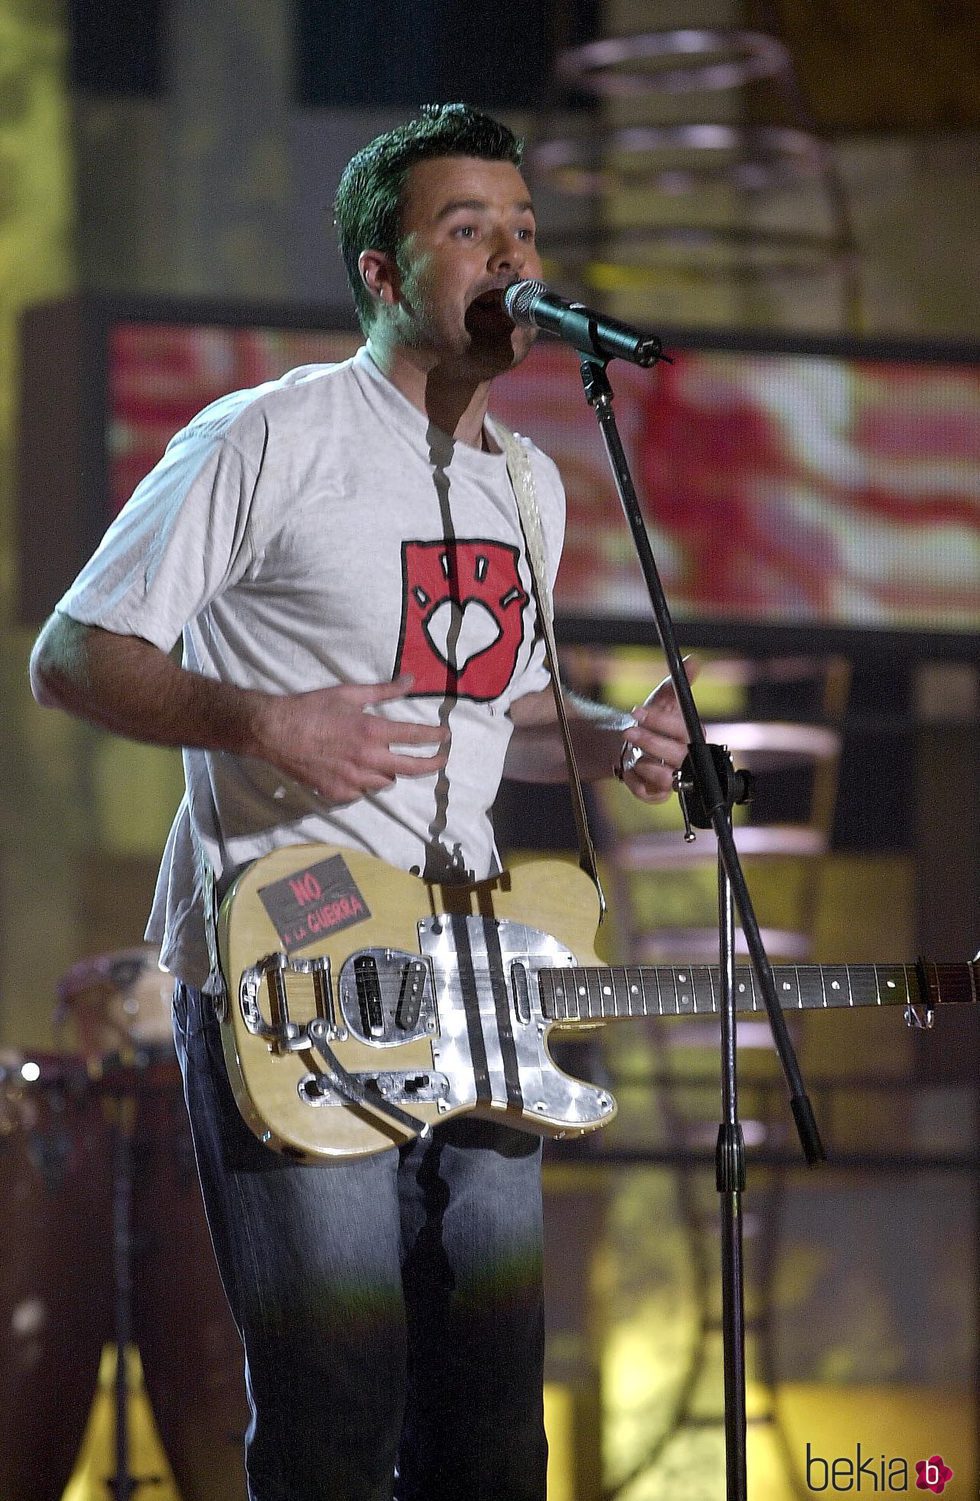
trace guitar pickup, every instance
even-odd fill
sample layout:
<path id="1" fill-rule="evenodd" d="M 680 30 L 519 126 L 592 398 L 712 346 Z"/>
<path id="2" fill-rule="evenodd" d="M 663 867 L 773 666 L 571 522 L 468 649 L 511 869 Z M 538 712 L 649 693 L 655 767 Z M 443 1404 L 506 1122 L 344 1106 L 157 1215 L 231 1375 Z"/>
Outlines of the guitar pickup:
<path id="1" fill-rule="evenodd" d="M 372 1038 L 382 1038 L 385 1034 L 385 1021 L 380 979 L 377 962 L 372 953 L 357 956 L 354 962 L 355 985 L 362 1031 L 365 1036 Z"/>
<path id="2" fill-rule="evenodd" d="M 523 963 L 515 962 L 511 969 L 511 980 L 515 1017 L 519 1024 L 526 1025 L 530 1023 L 531 1017 L 531 1002 L 527 967 Z"/>
<path id="3" fill-rule="evenodd" d="M 418 1027 L 428 970 L 424 961 L 419 959 L 410 961 L 405 967 L 395 1016 L 396 1024 L 401 1031 L 412 1032 Z"/>
<path id="4" fill-rule="evenodd" d="M 348 957 L 343 966 L 338 981 L 338 1026 L 349 1028 L 350 1035 L 372 1045 L 397 1046 L 436 1033 L 438 1024 L 431 963 L 427 958 L 404 950 L 366 949 Z"/>

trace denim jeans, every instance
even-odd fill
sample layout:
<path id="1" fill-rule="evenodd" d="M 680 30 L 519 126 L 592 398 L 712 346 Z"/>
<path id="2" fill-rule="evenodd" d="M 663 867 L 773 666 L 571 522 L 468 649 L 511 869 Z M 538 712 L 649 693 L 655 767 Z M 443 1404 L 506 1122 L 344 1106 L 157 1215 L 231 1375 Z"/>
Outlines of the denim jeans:
<path id="1" fill-rule="evenodd" d="M 240 1117 L 227 1077 L 213 1003 L 179 981 L 174 996 L 175 1035 L 207 1214 L 221 1276 L 244 1345 L 251 1420 L 245 1442 L 250 1501 L 538 1501 L 545 1501 L 546 1450 L 542 1412 L 543 1320 L 541 1281 L 540 1145 L 533 1137 L 492 1122 L 466 1118 L 438 1126 L 430 1140 L 347 1163 L 301 1164 L 262 1145 Z"/>

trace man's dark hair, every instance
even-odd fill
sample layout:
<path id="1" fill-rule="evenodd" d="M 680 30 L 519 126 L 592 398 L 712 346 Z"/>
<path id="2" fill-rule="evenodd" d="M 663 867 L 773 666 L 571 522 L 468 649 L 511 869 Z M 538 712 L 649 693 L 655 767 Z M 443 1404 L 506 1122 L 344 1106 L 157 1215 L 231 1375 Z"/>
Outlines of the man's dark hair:
<path id="1" fill-rule="evenodd" d="M 523 143 L 503 124 L 463 103 L 423 105 L 417 117 L 384 133 L 357 152 L 344 170 L 335 198 L 334 211 L 339 241 L 361 326 L 367 332 L 373 319 L 374 305 L 363 284 L 358 267 L 360 252 L 370 248 L 395 257 L 401 240 L 400 219 L 406 178 L 411 167 L 425 159 L 444 156 L 463 156 L 522 165 Z"/>

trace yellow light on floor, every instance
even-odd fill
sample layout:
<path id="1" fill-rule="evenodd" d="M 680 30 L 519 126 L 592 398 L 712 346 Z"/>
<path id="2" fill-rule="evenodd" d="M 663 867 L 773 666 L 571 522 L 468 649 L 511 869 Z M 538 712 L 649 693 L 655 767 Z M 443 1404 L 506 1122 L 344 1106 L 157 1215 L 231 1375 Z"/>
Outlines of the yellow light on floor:
<path id="1" fill-rule="evenodd" d="M 549 1381 L 544 1387 L 544 1415 L 549 1447 L 548 1472 L 548 1501 L 589 1501 L 589 1498 L 575 1496 L 574 1430 L 574 1399 L 569 1387 Z"/>
<path id="2" fill-rule="evenodd" d="M 108 1475 L 114 1477 L 116 1461 L 116 1390 L 117 1349 L 110 1343 L 103 1348 L 95 1394 L 75 1467 L 60 1501 L 105 1501 Z M 139 1350 L 131 1344 L 125 1351 L 126 1383 L 126 1414 L 128 1442 L 128 1467 L 138 1490 L 151 1485 L 154 1501 L 181 1501 L 174 1477 L 164 1450 L 145 1388 Z"/>

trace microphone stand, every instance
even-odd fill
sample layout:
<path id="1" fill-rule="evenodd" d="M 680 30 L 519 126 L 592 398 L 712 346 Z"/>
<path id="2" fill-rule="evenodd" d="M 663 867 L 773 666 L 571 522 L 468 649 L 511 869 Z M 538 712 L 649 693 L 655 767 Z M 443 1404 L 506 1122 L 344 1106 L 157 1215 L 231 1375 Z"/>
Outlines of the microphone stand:
<path id="1" fill-rule="evenodd" d="M 661 642 L 688 736 L 688 755 L 674 782 L 684 811 L 687 839 L 695 838 L 691 824 L 715 829 L 719 863 L 719 940 L 721 986 L 722 1118 L 716 1146 L 716 1182 L 721 1204 L 723 1327 L 727 1501 L 744 1501 L 747 1496 L 744 1301 L 741 1195 L 745 1185 L 744 1140 L 737 1107 L 737 1063 L 735 1001 L 735 914 L 736 908 L 765 1003 L 777 1053 L 788 1085 L 790 1104 L 806 1161 L 810 1166 L 824 1160 L 824 1150 L 790 1037 L 776 997 L 774 979 L 736 849 L 731 816 L 731 805 L 746 798 L 747 784 L 742 773 L 736 774 L 726 749 L 708 744 L 693 697 L 613 411 L 613 394 L 606 372 L 607 360 L 580 349 L 580 366 L 586 397 L 595 414 L 647 587 Z M 657 340 L 657 358 L 664 358 Z"/>

